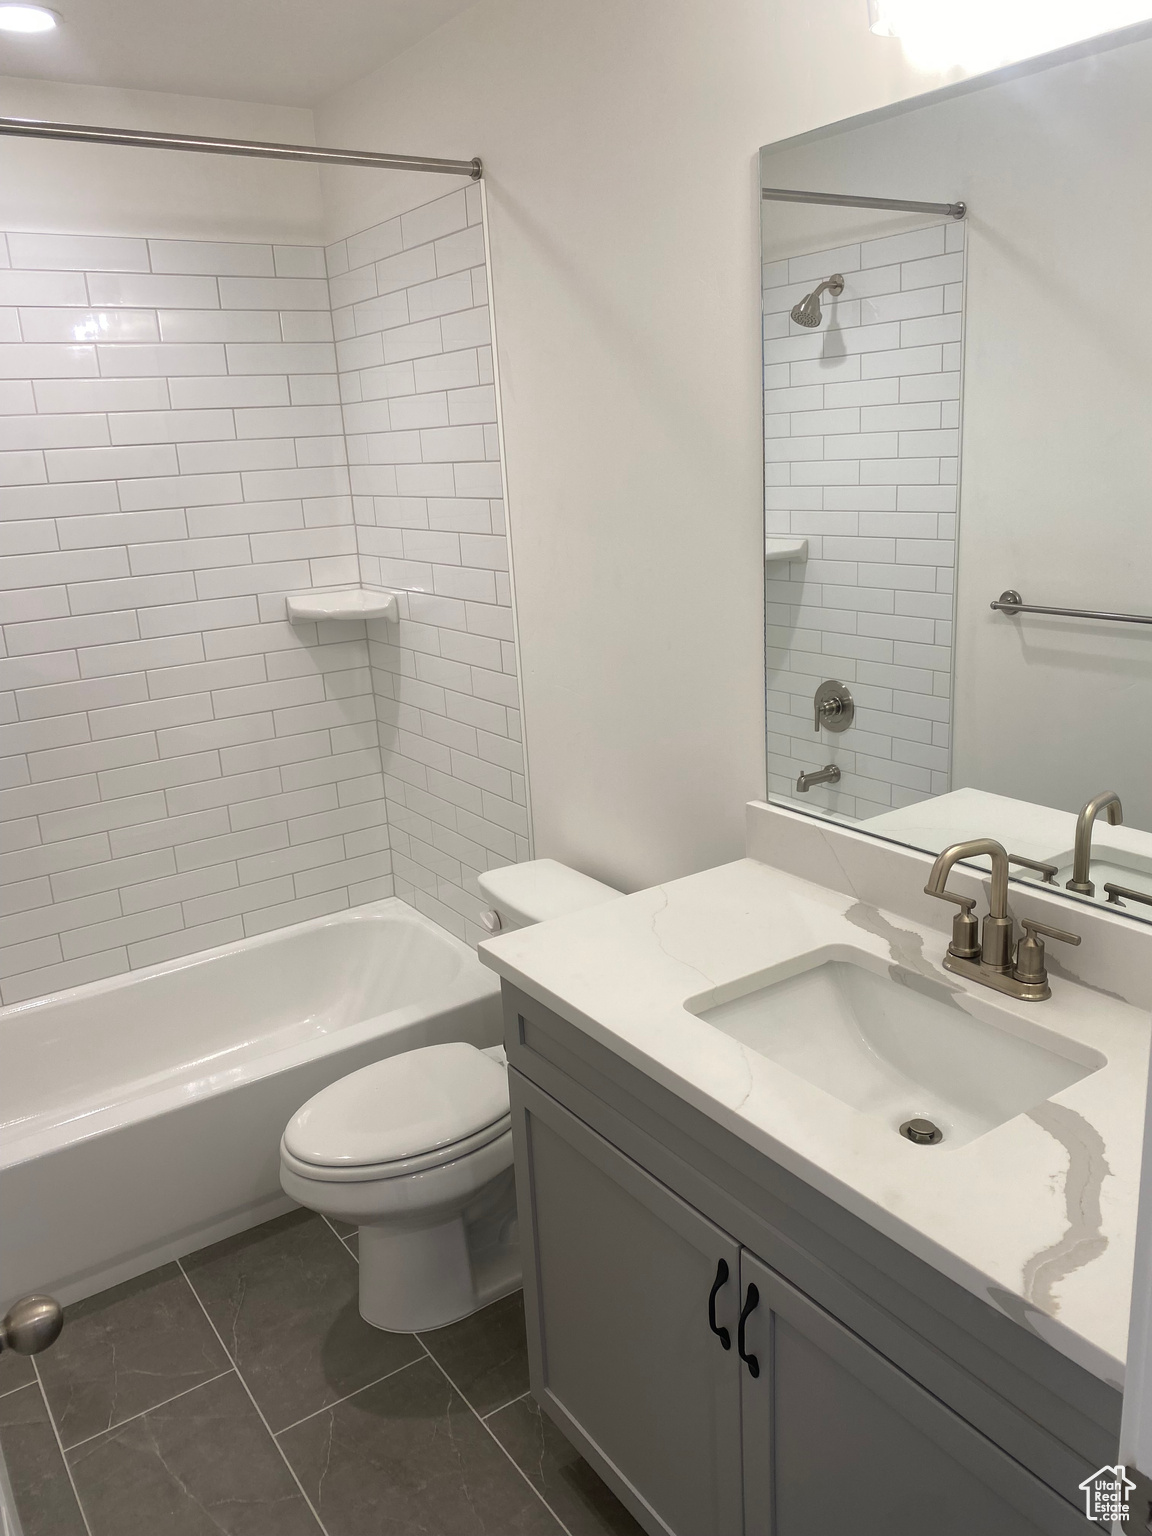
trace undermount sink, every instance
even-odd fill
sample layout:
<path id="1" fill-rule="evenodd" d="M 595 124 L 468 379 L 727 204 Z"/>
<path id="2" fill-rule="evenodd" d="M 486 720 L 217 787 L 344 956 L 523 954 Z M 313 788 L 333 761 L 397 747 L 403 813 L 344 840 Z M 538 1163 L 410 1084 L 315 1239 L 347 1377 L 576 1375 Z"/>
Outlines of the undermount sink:
<path id="1" fill-rule="evenodd" d="M 927 1119 L 941 1130 L 945 1147 L 963 1145 L 1067 1088 L 1106 1064 L 1104 1056 L 962 992 L 954 992 L 947 984 L 894 966 L 877 971 L 852 959 L 824 955 L 807 957 L 808 967 L 766 984 L 754 977 L 752 989 L 715 1004 L 713 992 L 687 1001 L 687 1010 L 735 1040 L 895 1131 L 912 1118 Z"/>

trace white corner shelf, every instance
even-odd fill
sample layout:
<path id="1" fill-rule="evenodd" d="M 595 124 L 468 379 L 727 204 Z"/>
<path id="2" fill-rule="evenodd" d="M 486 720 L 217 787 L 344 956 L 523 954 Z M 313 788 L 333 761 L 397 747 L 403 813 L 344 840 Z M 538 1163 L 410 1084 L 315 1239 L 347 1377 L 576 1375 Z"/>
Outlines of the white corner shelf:
<path id="1" fill-rule="evenodd" d="M 362 620 L 376 618 L 395 620 L 398 615 L 398 602 L 395 593 L 361 588 L 348 590 L 314 591 L 289 594 L 286 599 L 289 622 L 312 622 L 322 620 Z"/>
<path id="2" fill-rule="evenodd" d="M 788 536 L 766 536 L 765 541 L 765 563 L 795 560 L 806 560 L 808 555 L 808 541 L 806 537 Z"/>

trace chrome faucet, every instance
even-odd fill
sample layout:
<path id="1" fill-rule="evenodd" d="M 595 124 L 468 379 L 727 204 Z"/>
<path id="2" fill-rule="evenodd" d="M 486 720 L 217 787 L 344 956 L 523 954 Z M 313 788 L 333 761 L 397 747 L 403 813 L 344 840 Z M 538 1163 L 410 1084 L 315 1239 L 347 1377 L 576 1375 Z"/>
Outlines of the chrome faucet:
<path id="1" fill-rule="evenodd" d="M 1084 806 L 1079 815 L 1076 827 L 1072 878 L 1066 882 L 1066 889 L 1090 897 L 1094 895 L 1095 887 L 1090 875 L 1092 837 L 1095 820 L 1102 811 L 1107 811 L 1107 820 L 1110 825 L 1122 824 L 1123 816 L 1121 801 L 1115 791 L 1107 791 L 1097 795 Z"/>
<path id="2" fill-rule="evenodd" d="M 1029 920 L 1022 921 L 1023 937 L 1015 944 L 1014 922 L 1007 909 L 1009 856 L 1001 843 L 991 839 L 975 839 L 947 847 L 934 862 L 924 893 L 955 903 L 962 909 L 953 920 L 952 938 L 943 962 L 945 968 L 1021 1000 L 1043 1000 L 1051 995 L 1044 958 L 1042 935 L 1075 945 L 1081 942 L 1079 936 Z M 959 860 L 989 855 L 993 872 L 988 910 L 980 932 L 973 911 L 976 898 L 961 896 L 945 889 L 949 873 Z"/>

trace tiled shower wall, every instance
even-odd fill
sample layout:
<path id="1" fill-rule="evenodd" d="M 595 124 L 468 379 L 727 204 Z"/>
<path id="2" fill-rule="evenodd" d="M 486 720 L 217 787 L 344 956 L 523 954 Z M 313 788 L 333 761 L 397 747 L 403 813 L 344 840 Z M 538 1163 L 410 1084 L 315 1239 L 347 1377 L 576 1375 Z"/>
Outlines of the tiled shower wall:
<path id="1" fill-rule="evenodd" d="M 328 259 L 355 515 L 364 581 L 402 590 L 400 621 L 368 624 L 396 892 L 463 938 L 484 937 L 475 920 L 486 905 L 475 886 L 476 873 L 530 856 L 488 297 L 479 187 L 458 191 L 329 248 Z"/>
<path id="2" fill-rule="evenodd" d="M 835 762 L 843 775 L 838 786 L 815 788 L 799 800 L 860 819 L 949 790 L 953 590 L 956 538 L 964 225 L 952 221 L 900 235 L 804 255 L 764 267 L 766 532 L 807 537 L 808 560 L 766 564 L 769 784 L 771 792 L 792 797 L 797 773 Z M 841 735 L 813 732 L 813 693 L 825 677 L 847 682 L 857 706 L 854 724 Z M 836 301 L 823 296 L 824 319 L 819 330 L 806 330 L 789 319 L 792 305 L 835 271 L 843 274 L 846 288 Z"/>
<path id="3" fill-rule="evenodd" d="M 0 240 L 0 605 L 0 832 L 0 997 L 6 1003 L 215 945 L 393 892 L 379 743 L 383 731 L 403 874 L 396 890 L 462 935 L 480 905 L 473 873 L 527 854 L 499 465 L 495 455 L 493 396 L 478 198 L 460 192 L 332 249 L 333 273 L 348 251 L 358 270 L 334 276 L 331 301 L 320 248 L 15 234 Z M 379 434 L 349 417 L 358 496 L 353 520 L 331 304 L 347 337 L 360 325 L 384 372 L 400 351 L 425 412 L 449 411 L 447 434 L 422 424 L 394 467 Z M 401 625 L 375 626 L 372 669 L 363 625 L 287 625 L 283 593 L 360 580 L 357 533 L 364 539 L 364 580 L 417 588 Z M 339 362 L 348 402 L 380 399 L 386 435 L 405 432 L 355 341 Z M 353 298 L 368 280 L 385 295 L 373 332 Z M 397 288 L 386 260 L 409 253 L 415 263 Z M 434 389 L 427 371 L 438 357 L 447 371 Z M 419 527 L 441 543 L 404 544 Z"/>

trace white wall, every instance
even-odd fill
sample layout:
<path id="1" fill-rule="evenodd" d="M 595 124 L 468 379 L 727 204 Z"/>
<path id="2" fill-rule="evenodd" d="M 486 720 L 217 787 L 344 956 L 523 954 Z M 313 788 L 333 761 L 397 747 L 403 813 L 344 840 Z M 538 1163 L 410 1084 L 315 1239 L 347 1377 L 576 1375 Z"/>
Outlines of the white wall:
<path id="1" fill-rule="evenodd" d="M 743 801 L 764 792 L 758 146 L 927 87 L 902 64 L 899 45 L 870 35 L 863 0 L 628 0 L 587 0 L 569 7 L 532 0 L 487 0 L 316 113 L 318 140 L 485 158 L 516 594 L 536 848 L 630 889 L 741 853 Z M 326 176 L 332 237 L 363 226 L 366 197 L 380 219 L 418 201 L 405 177 L 382 178 L 378 189 L 337 171 Z"/>
<path id="2" fill-rule="evenodd" d="M 318 169 L 305 164 L 276 164 L 245 158 L 4 137 L 0 154 L 0 206 L 5 229 L 220 240 L 271 240 L 293 244 L 318 242 L 321 234 L 321 195 Z M 4 77 L 0 79 L 0 111 L 7 116 L 283 142 L 314 143 L 311 111 L 300 109 Z"/>

